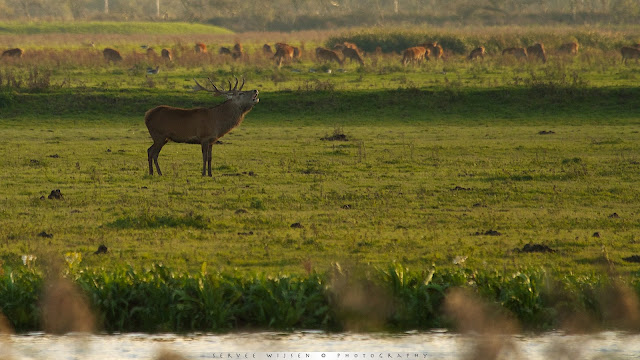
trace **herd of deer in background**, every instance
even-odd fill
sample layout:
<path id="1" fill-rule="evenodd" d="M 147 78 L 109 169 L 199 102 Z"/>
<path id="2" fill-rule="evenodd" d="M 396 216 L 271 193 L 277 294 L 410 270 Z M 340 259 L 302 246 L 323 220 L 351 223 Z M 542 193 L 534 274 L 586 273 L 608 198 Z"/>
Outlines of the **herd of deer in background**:
<path id="1" fill-rule="evenodd" d="M 364 52 L 355 43 L 344 42 L 335 45 L 332 49 L 321 47 L 315 49 L 316 62 L 335 62 L 342 66 L 347 59 L 357 62 L 360 66 L 364 66 Z M 436 42 L 428 42 L 405 49 L 402 53 L 401 65 L 418 64 L 425 60 L 440 60 L 444 54 L 444 49 Z M 262 50 L 263 54 L 272 59 L 278 68 L 284 63 L 299 60 L 302 53 L 300 48 L 284 43 L 277 43 L 273 46 L 264 43 Z M 512 56 L 518 59 L 537 59 L 543 62 L 547 62 L 547 53 L 542 43 L 537 43 L 528 47 L 517 47 L 507 48 L 502 51 L 502 56 Z M 629 46 L 623 46 L 620 51 L 624 64 L 630 59 L 640 60 L 640 43 Z M 220 47 L 218 51 L 219 55 L 229 56 L 235 59 L 241 59 L 245 54 L 242 44 L 236 42 L 232 48 Z M 106 61 L 115 63 L 123 60 L 119 51 L 112 48 L 105 48 L 102 53 Z M 577 55 L 579 47 L 578 42 L 570 42 L 562 45 L 557 49 L 558 53 Z M 479 46 L 471 51 L 467 58 L 469 60 L 484 59 L 486 52 L 484 46 Z M 0 57 L 12 57 L 19 58 L 23 56 L 24 50 L 17 48 L 12 48 L 4 51 Z M 171 49 L 162 48 L 159 57 L 165 61 L 173 61 L 174 56 Z M 207 48 L 205 44 L 199 42 L 194 45 L 195 53 L 207 53 Z M 158 58 L 155 48 L 142 46 L 148 57 Z M 147 74 L 158 74 L 159 66 L 147 69 Z M 382 49 L 378 46 L 375 50 L 375 55 L 382 55 Z M 93 42 L 88 45 L 94 47 Z"/>

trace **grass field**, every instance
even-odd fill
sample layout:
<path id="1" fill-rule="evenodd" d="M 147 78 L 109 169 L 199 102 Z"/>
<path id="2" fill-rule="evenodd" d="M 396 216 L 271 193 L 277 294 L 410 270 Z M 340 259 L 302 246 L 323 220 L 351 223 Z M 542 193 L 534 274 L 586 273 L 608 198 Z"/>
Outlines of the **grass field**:
<path id="1" fill-rule="evenodd" d="M 304 276 L 330 272 L 334 263 L 356 268 L 386 268 L 393 262 L 417 271 L 480 271 L 510 273 L 544 270 L 558 278 L 572 274 L 586 277 L 609 270 L 635 278 L 639 265 L 621 259 L 640 253 L 639 172 L 640 93 L 636 86 L 640 67 L 632 61 L 625 65 L 614 50 L 585 47 L 577 57 L 552 56 L 547 64 L 517 61 L 495 55 L 478 62 L 467 62 L 462 55 L 451 54 L 445 61 L 404 68 L 397 53 L 366 57 L 367 66 L 316 64 L 310 56 L 311 40 L 304 61 L 277 68 L 258 52 L 263 40 L 245 43 L 249 53 L 239 63 L 212 53 L 199 58 L 183 45 L 174 63 L 160 63 L 163 71 L 155 77 L 146 76 L 144 69 L 156 62 L 136 55 L 132 39 L 122 64 L 105 64 L 97 51 L 77 49 L 75 55 L 62 48 L 35 48 L 21 59 L 6 59 L 0 74 L 0 128 L 3 134 L 0 182 L 0 259 L 6 268 L 22 267 L 22 255 L 37 255 L 36 266 L 56 261 L 92 272 L 129 265 L 138 270 L 160 263 L 178 272 L 197 273 L 203 268 L 248 276 L 255 274 Z M 146 149 L 152 144 L 143 122 L 144 111 L 161 104 L 189 107 L 220 103 L 204 94 L 191 94 L 192 78 L 209 76 L 219 83 L 238 75 L 247 79 L 246 88 L 261 90 L 260 102 L 240 126 L 213 148 L 214 178 L 200 177 L 201 157 L 198 145 L 168 144 L 158 157 L 165 176 L 147 176 Z M 553 253 L 528 253 L 520 251 L 529 243 L 547 245 Z M 106 255 L 93 254 L 101 243 L 110 249 Z M 56 188 L 64 195 L 62 199 L 46 198 Z"/>

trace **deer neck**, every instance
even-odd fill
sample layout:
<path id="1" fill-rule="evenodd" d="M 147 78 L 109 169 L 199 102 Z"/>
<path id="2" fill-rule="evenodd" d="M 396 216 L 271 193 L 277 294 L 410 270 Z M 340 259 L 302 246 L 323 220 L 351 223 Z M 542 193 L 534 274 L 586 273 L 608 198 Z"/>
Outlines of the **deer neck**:
<path id="1" fill-rule="evenodd" d="M 252 108 L 252 106 L 246 107 L 239 106 L 231 101 L 233 100 L 228 100 L 223 103 L 211 109 L 212 113 L 211 118 L 218 124 L 219 134 L 220 137 L 239 125 L 243 120 L 245 116 Z"/>

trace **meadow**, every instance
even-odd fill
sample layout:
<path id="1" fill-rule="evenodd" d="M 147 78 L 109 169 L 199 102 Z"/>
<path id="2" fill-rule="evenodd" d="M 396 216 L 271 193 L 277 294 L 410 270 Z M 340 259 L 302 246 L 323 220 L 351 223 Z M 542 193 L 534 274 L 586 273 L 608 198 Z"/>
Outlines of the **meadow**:
<path id="1" fill-rule="evenodd" d="M 180 38 L 162 35 L 47 35 L 53 46 L 27 45 L 22 59 L 0 59 L 1 197 L 0 257 L 4 274 L 4 311 L 18 329 L 38 328 L 38 313 L 20 308 L 38 303 L 38 285 L 56 268 L 83 288 L 107 330 L 134 331 L 225 329 L 244 326 L 346 328 L 343 313 L 354 310 L 341 302 L 335 273 L 364 281 L 362 292 L 372 291 L 369 282 L 382 285 L 401 306 L 374 325 L 401 329 L 448 326 L 437 310 L 448 287 L 470 284 L 478 293 L 512 311 L 527 327 L 542 328 L 558 326 L 557 303 L 569 303 L 552 284 L 557 281 L 579 309 L 603 315 L 601 292 L 619 279 L 635 289 L 638 263 L 622 260 L 640 253 L 638 209 L 640 93 L 636 86 L 640 68 L 633 60 L 625 65 L 609 40 L 632 42 L 637 33 L 602 31 L 589 36 L 603 41 L 583 46 L 576 57 L 551 53 L 548 63 L 501 57 L 497 48 L 483 60 L 467 61 L 464 51 L 500 32 L 493 28 L 484 34 L 473 31 L 438 35 L 462 46 L 460 51 L 448 50 L 444 60 L 403 67 L 395 50 L 365 56 L 365 66 L 317 63 L 311 49 L 337 41 L 358 39 L 363 32 L 285 34 L 208 35 L 209 54 L 195 54 L 188 39 L 205 36 L 182 34 Z M 144 111 L 162 104 L 185 107 L 210 106 L 220 101 L 191 91 L 194 80 L 208 77 L 219 84 L 238 76 L 246 80 L 245 89 L 259 89 L 260 101 L 240 126 L 213 147 L 214 178 L 200 177 L 200 147 L 169 143 L 158 157 L 165 176 L 148 176 L 146 150 L 152 144 L 143 121 Z M 263 43 L 274 43 L 284 38 L 303 49 L 302 60 L 278 67 L 260 51 Z M 581 38 L 581 29 L 512 30 L 524 38 Z M 115 65 L 105 62 L 98 48 L 82 47 L 92 40 L 105 46 L 111 41 L 121 48 L 125 60 Z M 139 45 L 151 39 L 175 51 L 172 63 L 145 55 Z M 236 40 L 244 43 L 247 54 L 237 61 L 214 52 L 218 45 L 232 45 Z M 221 310 L 202 288 L 204 282 L 230 307 L 209 317 L 193 317 L 203 308 Z M 136 315 L 105 299 L 128 290 L 130 305 L 147 309 Z M 169 302 L 140 305 L 144 297 L 192 302 L 188 309 Z M 18 278 L 25 279 L 24 298 L 6 295 Z M 0 49 L 16 45 L 13 35 L 0 36 Z M 173 310 L 157 314 L 172 318 L 150 319 L 153 310 L 164 305 Z M 544 245 L 547 252 L 527 252 L 526 244 Z M 387 33 L 389 47 L 399 47 L 403 42 Z M 183 287 L 200 293 L 176 299 Z M 146 67 L 160 66 L 159 75 L 146 75 Z M 28 44 L 43 35 L 18 35 Z M 281 315 L 266 318 L 264 305 Z M 107 254 L 94 254 L 101 244 L 108 247 Z M 47 198 L 57 188 L 63 198 Z M 108 283 L 113 295 L 103 296 Z"/>

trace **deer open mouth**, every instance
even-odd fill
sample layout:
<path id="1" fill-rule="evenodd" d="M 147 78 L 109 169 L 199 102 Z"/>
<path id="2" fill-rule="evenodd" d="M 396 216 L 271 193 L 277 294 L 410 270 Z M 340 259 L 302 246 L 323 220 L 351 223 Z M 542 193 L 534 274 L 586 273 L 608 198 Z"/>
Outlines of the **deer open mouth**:
<path id="1" fill-rule="evenodd" d="M 254 102 L 255 103 L 259 102 L 259 100 L 258 96 L 259 92 L 256 90 L 252 98 L 252 99 Z"/>

